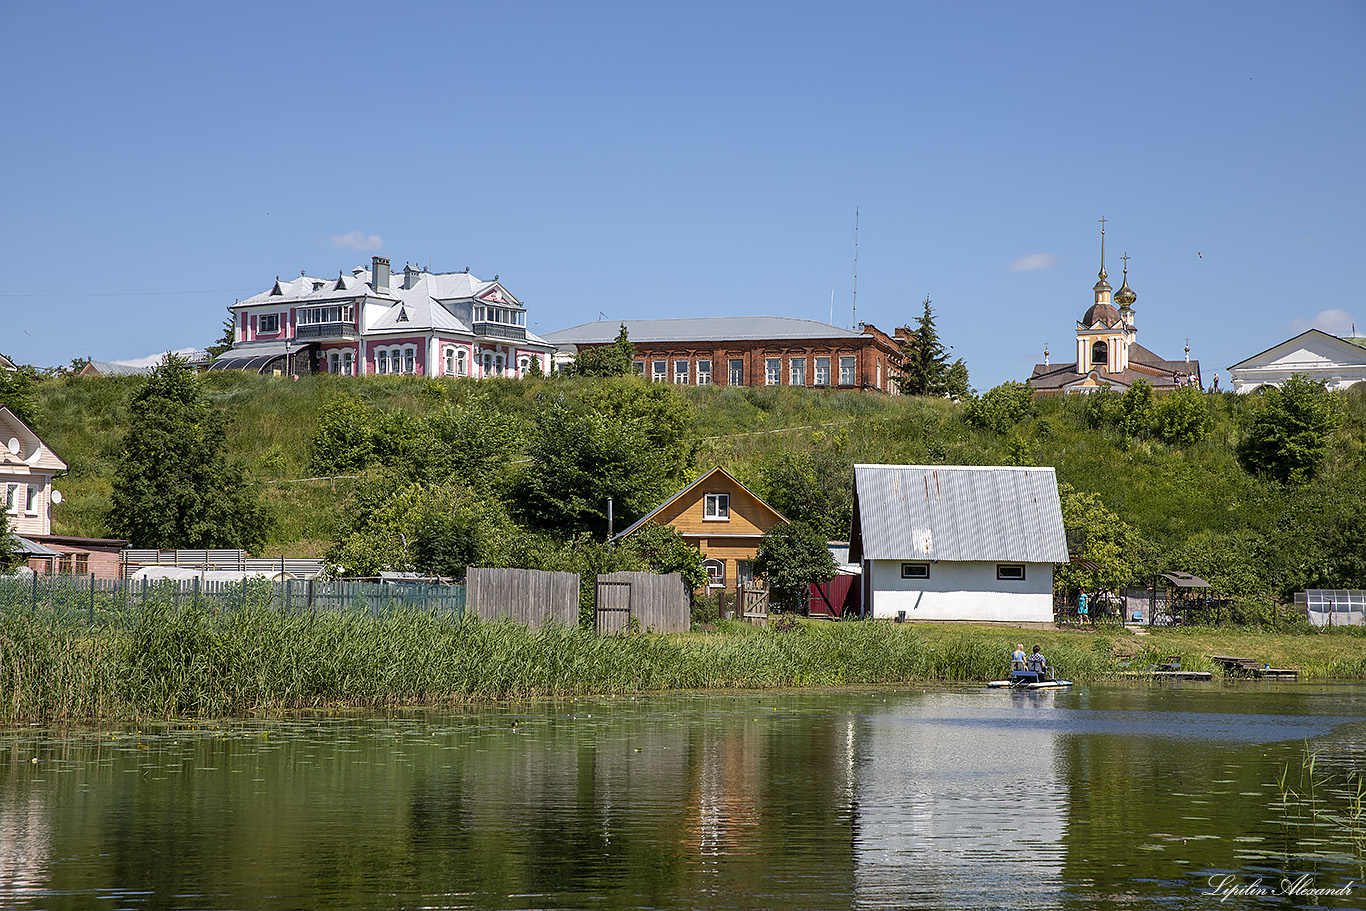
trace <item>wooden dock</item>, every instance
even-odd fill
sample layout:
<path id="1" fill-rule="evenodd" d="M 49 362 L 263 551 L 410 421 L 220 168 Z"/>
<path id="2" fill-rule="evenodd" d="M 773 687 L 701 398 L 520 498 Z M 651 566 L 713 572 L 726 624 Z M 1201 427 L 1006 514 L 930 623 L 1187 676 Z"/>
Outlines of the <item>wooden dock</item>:
<path id="1" fill-rule="evenodd" d="M 1259 678 L 1279 678 L 1296 679 L 1298 675 L 1298 669 L 1292 668 L 1273 668 L 1255 659 L 1232 656 L 1210 655 L 1210 659 L 1223 666 L 1226 675 Z"/>

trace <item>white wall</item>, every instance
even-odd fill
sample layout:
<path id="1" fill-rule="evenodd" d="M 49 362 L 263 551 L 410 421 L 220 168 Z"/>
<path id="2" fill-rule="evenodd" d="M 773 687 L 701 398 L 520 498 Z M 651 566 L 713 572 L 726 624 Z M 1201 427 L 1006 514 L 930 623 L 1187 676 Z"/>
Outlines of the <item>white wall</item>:
<path id="1" fill-rule="evenodd" d="M 1026 578 L 1021 581 L 997 580 L 996 562 L 930 562 L 930 579 L 901 579 L 901 561 L 871 561 L 865 568 L 865 583 L 872 594 L 872 615 L 874 619 L 895 619 L 899 611 L 905 611 L 907 620 L 974 620 L 1036 622 L 1051 622 L 1053 618 L 1052 583 L 1052 563 L 1026 563 Z"/>

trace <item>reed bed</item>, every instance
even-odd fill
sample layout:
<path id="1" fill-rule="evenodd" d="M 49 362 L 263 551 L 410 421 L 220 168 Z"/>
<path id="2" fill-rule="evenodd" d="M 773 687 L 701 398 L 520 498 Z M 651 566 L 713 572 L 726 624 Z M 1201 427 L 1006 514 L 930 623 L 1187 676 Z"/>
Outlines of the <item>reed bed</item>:
<path id="1" fill-rule="evenodd" d="M 123 719 L 242 716 L 257 712 L 345 706 L 363 708 L 676 690 L 745 689 L 984 681 L 1002 676 L 1020 629 L 926 627 L 876 622 L 798 623 L 785 630 L 723 623 L 719 630 L 666 636 L 634 634 L 601 637 L 585 629 L 551 625 L 533 631 L 522 625 L 400 607 L 377 615 L 364 609 L 299 613 L 248 597 L 228 611 L 213 603 L 159 598 L 136 607 L 117 624 L 81 627 L 54 613 L 11 611 L 0 614 L 0 723 L 57 723 Z M 1122 676 L 1127 663 L 1108 637 L 1039 630 L 1028 637 L 1041 643 L 1059 675 L 1080 683 Z M 1149 642 L 1131 659 L 1134 666 L 1166 659 L 1177 641 Z M 1199 666 L 1205 657 L 1187 642 L 1187 666 Z M 1359 661 L 1341 669 L 1360 673 Z"/>

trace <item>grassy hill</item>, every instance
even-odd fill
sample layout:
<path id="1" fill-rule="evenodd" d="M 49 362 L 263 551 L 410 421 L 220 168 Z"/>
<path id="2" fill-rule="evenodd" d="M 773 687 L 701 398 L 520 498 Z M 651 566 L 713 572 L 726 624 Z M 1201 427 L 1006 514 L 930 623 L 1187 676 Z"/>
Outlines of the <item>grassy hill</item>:
<path id="1" fill-rule="evenodd" d="M 1211 422 L 1206 437 L 1187 446 L 1164 443 L 1160 435 L 1108 424 L 1082 399 L 1040 401 L 992 428 L 969 420 L 964 406 L 947 400 L 782 388 L 685 387 L 675 390 L 692 423 L 690 472 L 721 464 L 763 496 L 770 496 L 800 454 L 838 467 L 860 462 L 955 464 L 1029 464 L 1054 466 L 1061 481 L 1080 492 L 1097 494 L 1106 511 L 1138 532 L 1148 561 L 1207 572 L 1223 563 L 1240 573 L 1239 594 L 1290 591 L 1294 586 L 1366 587 L 1366 555 L 1352 561 L 1366 533 L 1366 394 L 1335 395 L 1341 418 L 1314 481 L 1293 488 L 1257 477 L 1242 468 L 1235 451 L 1261 401 L 1226 393 L 1201 396 Z M 341 395 L 354 394 L 375 414 L 421 419 L 449 407 L 504 416 L 513 438 L 502 496 L 510 496 L 518 474 L 526 470 L 543 393 L 585 396 L 594 381 L 559 379 L 456 381 L 401 377 L 306 377 L 297 381 L 227 372 L 202 376 L 206 398 L 227 418 L 229 447 L 259 486 L 273 518 L 265 547 L 267 555 L 321 555 L 339 537 L 357 479 L 315 477 L 312 441 L 326 407 Z M 140 379 L 66 377 L 41 381 L 35 390 L 40 432 L 71 468 L 58 483 L 66 498 L 54 512 L 54 533 L 102 536 L 130 398 Z"/>

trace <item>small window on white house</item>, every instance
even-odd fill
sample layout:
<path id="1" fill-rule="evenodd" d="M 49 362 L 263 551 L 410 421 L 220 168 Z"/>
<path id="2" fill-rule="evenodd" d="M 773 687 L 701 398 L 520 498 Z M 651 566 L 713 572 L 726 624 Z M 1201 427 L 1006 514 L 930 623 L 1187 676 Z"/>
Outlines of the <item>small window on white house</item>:
<path id="1" fill-rule="evenodd" d="M 901 566 L 901 577 L 904 579 L 928 579 L 930 576 L 928 563 L 903 563 Z"/>
<path id="2" fill-rule="evenodd" d="M 724 493 L 705 494 L 704 511 L 704 520 L 721 521 L 729 521 L 729 495 Z"/>
<path id="3" fill-rule="evenodd" d="M 31 515 L 38 513 L 38 501 L 41 488 L 34 484 L 28 484 L 26 494 L 26 512 Z"/>
<path id="4" fill-rule="evenodd" d="M 1022 581 L 1026 579 L 1025 566 L 1021 564 L 997 564 L 997 580 Z"/>
<path id="5" fill-rule="evenodd" d="M 17 514 L 18 510 L 18 484 L 11 483 L 6 485 L 5 507 L 7 512 L 11 514 Z"/>
<path id="6" fill-rule="evenodd" d="M 258 317 L 258 333 L 263 334 L 274 334 L 279 332 L 279 313 L 274 314 L 263 314 Z"/>

